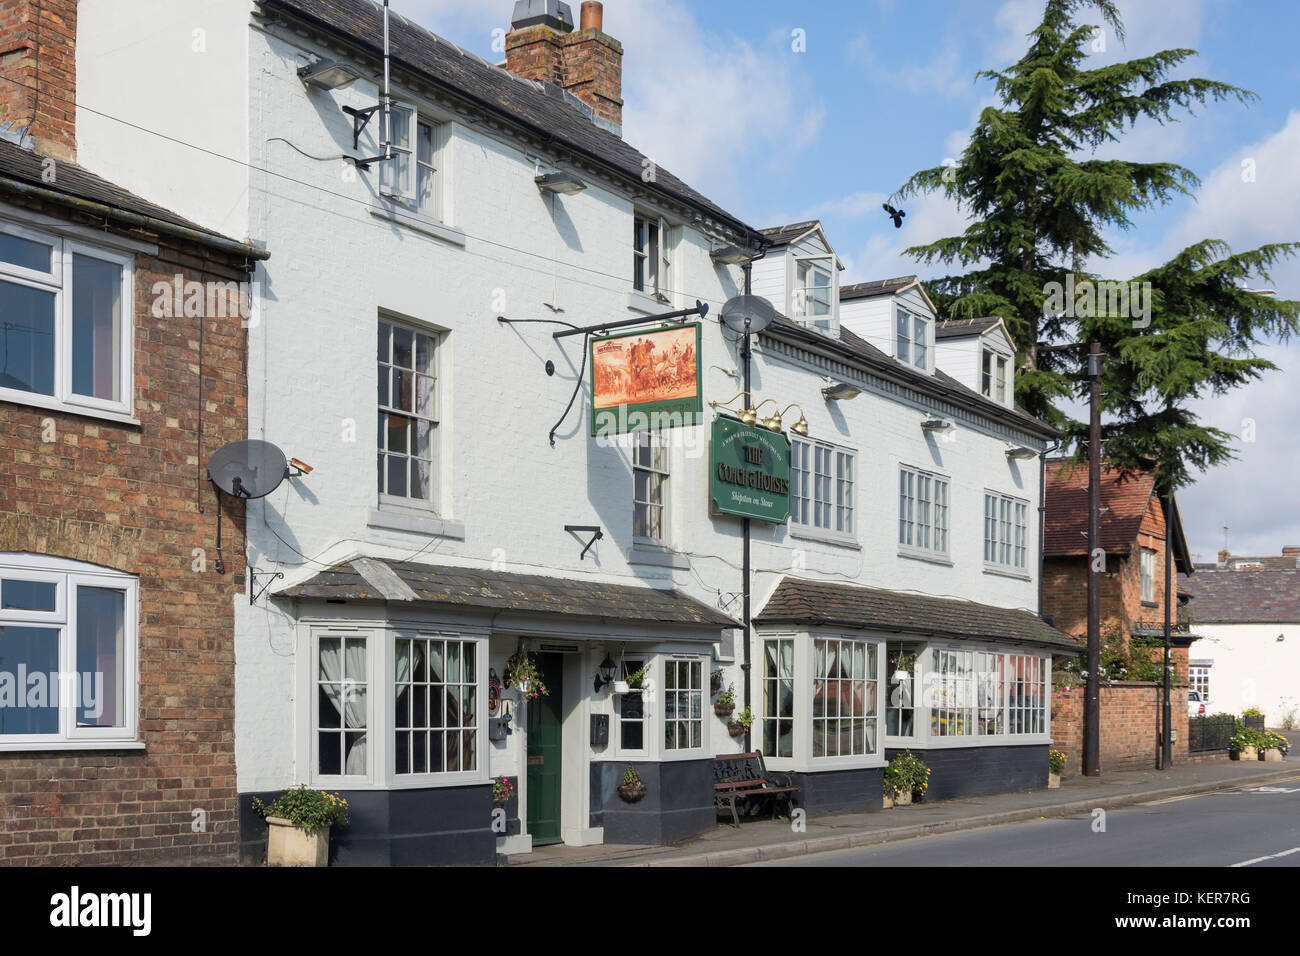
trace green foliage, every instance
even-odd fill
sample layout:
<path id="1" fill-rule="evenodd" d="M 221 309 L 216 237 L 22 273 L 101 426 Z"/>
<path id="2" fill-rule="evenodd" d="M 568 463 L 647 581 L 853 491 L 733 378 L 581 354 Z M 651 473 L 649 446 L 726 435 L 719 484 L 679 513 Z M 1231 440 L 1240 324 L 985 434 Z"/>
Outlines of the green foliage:
<path id="1" fill-rule="evenodd" d="M 626 680 L 630 689 L 637 690 L 642 689 L 645 678 L 648 672 L 649 664 L 647 663 L 635 671 L 628 674 Z"/>
<path id="2" fill-rule="evenodd" d="M 1289 747 L 1289 742 L 1286 737 L 1274 732 L 1265 731 L 1267 732 L 1256 732 L 1258 740 L 1257 747 L 1262 750 L 1269 749 L 1279 749 L 1285 754 Z"/>
<path id="3" fill-rule="evenodd" d="M 532 656 L 526 653 L 517 652 L 508 659 L 504 681 L 506 687 L 516 686 L 522 690 L 527 686 L 526 695 L 533 699 L 549 695 L 549 690 L 540 678 L 540 672 Z"/>
<path id="4" fill-rule="evenodd" d="M 265 817 L 281 818 L 302 829 L 309 830 L 325 827 L 347 825 L 349 817 L 349 807 L 346 801 L 336 793 L 332 793 L 310 789 L 303 785 L 288 790 L 269 805 L 264 804 L 258 797 L 253 797 L 252 808 Z"/>
<path id="5" fill-rule="evenodd" d="M 503 803 L 507 801 L 514 795 L 515 789 L 514 783 L 512 779 L 504 776 L 499 776 L 493 779 L 493 801 Z"/>
<path id="6" fill-rule="evenodd" d="M 634 786 L 642 782 L 639 774 L 633 765 L 629 763 L 627 766 L 621 782 L 622 786 Z"/>
<path id="7" fill-rule="evenodd" d="M 1059 774 L 1063 771 L 1067 758 L 1065 752 L 1054 750 L 1049 750 L 1049 768 L 1052 773 Z"/>
<path id="8" fill-rule="evenodd" d="M 1239 728 L 1229 742 L 1229 750 L 1240 752 L 1251 747 L 1258 749 L 1264 749 L 1265 734 L 1243 728 Z"/>
<path id="9" fill-rule="evenodd" d="M 755 718 L 750 707 L 746 707 L 743 711 L 735 715 L 733 722 L 738 724 L 747 731 L 753 724 Z"/>
<path id="10" fill-rule="evenodd" d="M 729 706 L 734 706 L 735 701 L 734 684 L 729 684 L 727 689 L 718 696 L 717 703 Z"/>
<path id="11" fill-rule="evenodd" d="M 908 750 L 894 757 L 884 770 L 883 785 L 884 794 L 892 797 L 902 793 L 911 792 L 916 798 L 923 798 L 928 788 L 928 782 L 931 770 L 926 764 Z"/>
<path id="12" fill-rule="evenodd" d="M 1257 708 L 1253 707 L 1249 707 L 1243 710 L 1242 715 L 1244 717 L 1264 717 L 1263 713 Z"/>
<path id="13" fill-rule="evenodd" d="M 1112 625 L 1101 634 L 1099 679 L 1104 686 L 1122 682 L 1151 682 L 1164 684 L 1163 639 L 1134 635 L 1126 642 L 1118 625 Z M 1060 664 L 1054 672 L 1054 682 L 1074 686 L 1082 684 L 1086 678 L 1086 655 L 1081 654 Z M 1171 687 L 1186 687 L 1186 681 L 1171 665 Z"/>
<path id="14" fill-rule="evenodd" d="M 1096 147 L 1119 142 L 1140 119 L 1171 123 L 1196 106 L 1227 99 L 1249 104 L 1257 95 L 1231 85 L 1202 78 L 1171 79 L 1196 52 L 1180 48 L 1090 69 L 1086 63 L 1096 24 L 1083 21 L 1090 13 L 1122 40 L 1123 28 L 1114 0 L 1045 0 L 1042 21 L 1029 35 L 1026 53 L 1010 67 L 978 73 L 994 84 L 998 102 L 982 111 L 958 165 L 917 171 L 890 201 L 938 191 L 955 202 L 971 221 L 963 233 L 909 248 L 906 252 L 926 266 L 939 263 L 967 270 L 925 284 L 940 311 L 952 319 L 1001 315 L 1019 349 L 1016 400 L 1030 412 L 1063 431 L 1078 453 L 1087 427 L 1066 417 L 1056 406 L 1071 395 L 1086 396 L 1086 344 L 1094 338 L 1102 342 L 1106 455 L 1125 470 L 1156 459 L 1158 488 L 1163 495 L 1190 482 L 1192 468 L 1203 469 L 1233 457 L 1228 432 L 1202 425 L 1184 403 L 1206 392 L 1219 395 L 1274 368 L 1252 351 L 1265 336 L 1284 338 L 1300 329 L 1300 302 L 1275 300 L 1244 289 L 1250 278 L 1268 280 L 1271 266 L 1300 252 L 1298 243 L 1279 243 L 1234 255 L 1222 240 L 1204 239 L 1132 281 L 1151 283 L 1150 313 L 1140 322 L 1105 305 L 1095 311 L 1052 307 L 1052 284 L 1103 278 L 1083 271 L 1088 262 L 1104 262 L 1113 252 L 1103 235 L 1107 229 L 1131 230 L 1136 215 L 1193 192 L 1200 184 L 1194 172 L 1176 164 L 1095 158 Z"/>

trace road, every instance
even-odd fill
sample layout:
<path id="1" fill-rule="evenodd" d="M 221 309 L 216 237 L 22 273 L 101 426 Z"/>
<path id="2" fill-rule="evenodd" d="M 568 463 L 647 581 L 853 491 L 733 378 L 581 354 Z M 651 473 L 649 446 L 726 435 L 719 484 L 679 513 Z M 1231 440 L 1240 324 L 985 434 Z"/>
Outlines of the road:
<path id="1" fill-rule="evenodd" d="M 912 839 L 875 846 L 823 853 L 752 865 L 756 866 L 883 867 L 932 866 L 1088 866 L 1300 867 L 1300 779 L 1275 786 L 1185 797 L 1104 812 L 1104 818 L 1086 814 L 1066 818 L 1046 819 Z"/>

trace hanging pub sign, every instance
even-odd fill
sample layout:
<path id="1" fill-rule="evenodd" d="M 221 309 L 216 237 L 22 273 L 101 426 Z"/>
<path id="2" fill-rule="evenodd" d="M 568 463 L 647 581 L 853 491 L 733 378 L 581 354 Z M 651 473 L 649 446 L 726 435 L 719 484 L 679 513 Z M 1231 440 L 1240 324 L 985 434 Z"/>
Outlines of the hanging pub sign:
<path id="1" fill-rule="evenodd" d="M 731 417 L 719 415 L 714 419 L 710 447 L 710 496 L 715 509 L 720 512 L 773 523 L 784 523 L 789 519 L 791 504 L 791 445 L 787 436 L 767 429 L 747 425 Z"/>
<path id="2" fill-rule="evenodd" d="M 702 410 L 700 364 L 701 325 L 692 324 L 599 337 L 591 339 L 592 395 L 591 435 L 612 435 L 641 430 L 688 426 L 700 423 Z"/>

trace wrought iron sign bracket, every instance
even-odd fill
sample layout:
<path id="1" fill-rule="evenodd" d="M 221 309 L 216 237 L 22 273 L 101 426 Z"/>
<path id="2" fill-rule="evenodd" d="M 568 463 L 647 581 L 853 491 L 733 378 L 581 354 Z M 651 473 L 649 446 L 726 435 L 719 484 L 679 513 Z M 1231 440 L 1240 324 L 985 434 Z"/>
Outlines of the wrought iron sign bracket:
<path id="1" fill-rule="evenodd" d="M 276 579 L 282 579 L 284 576 L 283 572 L 275 572 L 259 571 L 250 567 L 248 571 L 249 579 L 249 605 L 255 605 L 258 598 L 262 596 Z M 266 576 L 270 579 L 262 586 L 261 591 L 257 590 L 257 580 L 258 576 Z"/>
<path id="2" fill-rule="evenodd" d="M 603 539 L 603 532 L 600 526 L 590 526 L 564 525 L 565 532 L 576 533 L 590 533 L 594 536 L 587 543 L 580 554 L 580 560 L 584 559 L 586 554 L 597 541 Z"/>

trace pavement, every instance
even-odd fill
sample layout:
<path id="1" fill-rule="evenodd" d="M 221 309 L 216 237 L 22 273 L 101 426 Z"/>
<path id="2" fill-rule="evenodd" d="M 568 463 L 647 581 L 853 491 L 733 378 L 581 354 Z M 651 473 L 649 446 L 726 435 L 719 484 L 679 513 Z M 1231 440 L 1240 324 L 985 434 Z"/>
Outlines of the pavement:
<path id="1" fill-rule="evenodd" d="M 1190 795 L 1282 784 L 1300 779 L 1300 734 L 1286 734 L 1292 740 L 1291 757 L 1281 762 L 1208 760 L 1176 764 L 1168 770 L 1104 771 L 1101 776 L 1065 778 L 1060 789 L 1010 793 L 917 804 L 874 812 L 807 817 L 798 833 L 789 821 L 746 820 L 739 829 L 723 824 L 688 840 L 666 846 L 601 845 L 585 847 L 551 846 L 506 858 L 508 866 L 734 866 L 887 843 L 919 837 L 1039 819 L 1066 817 L 1102 808 L 1108 810 Z"/>

